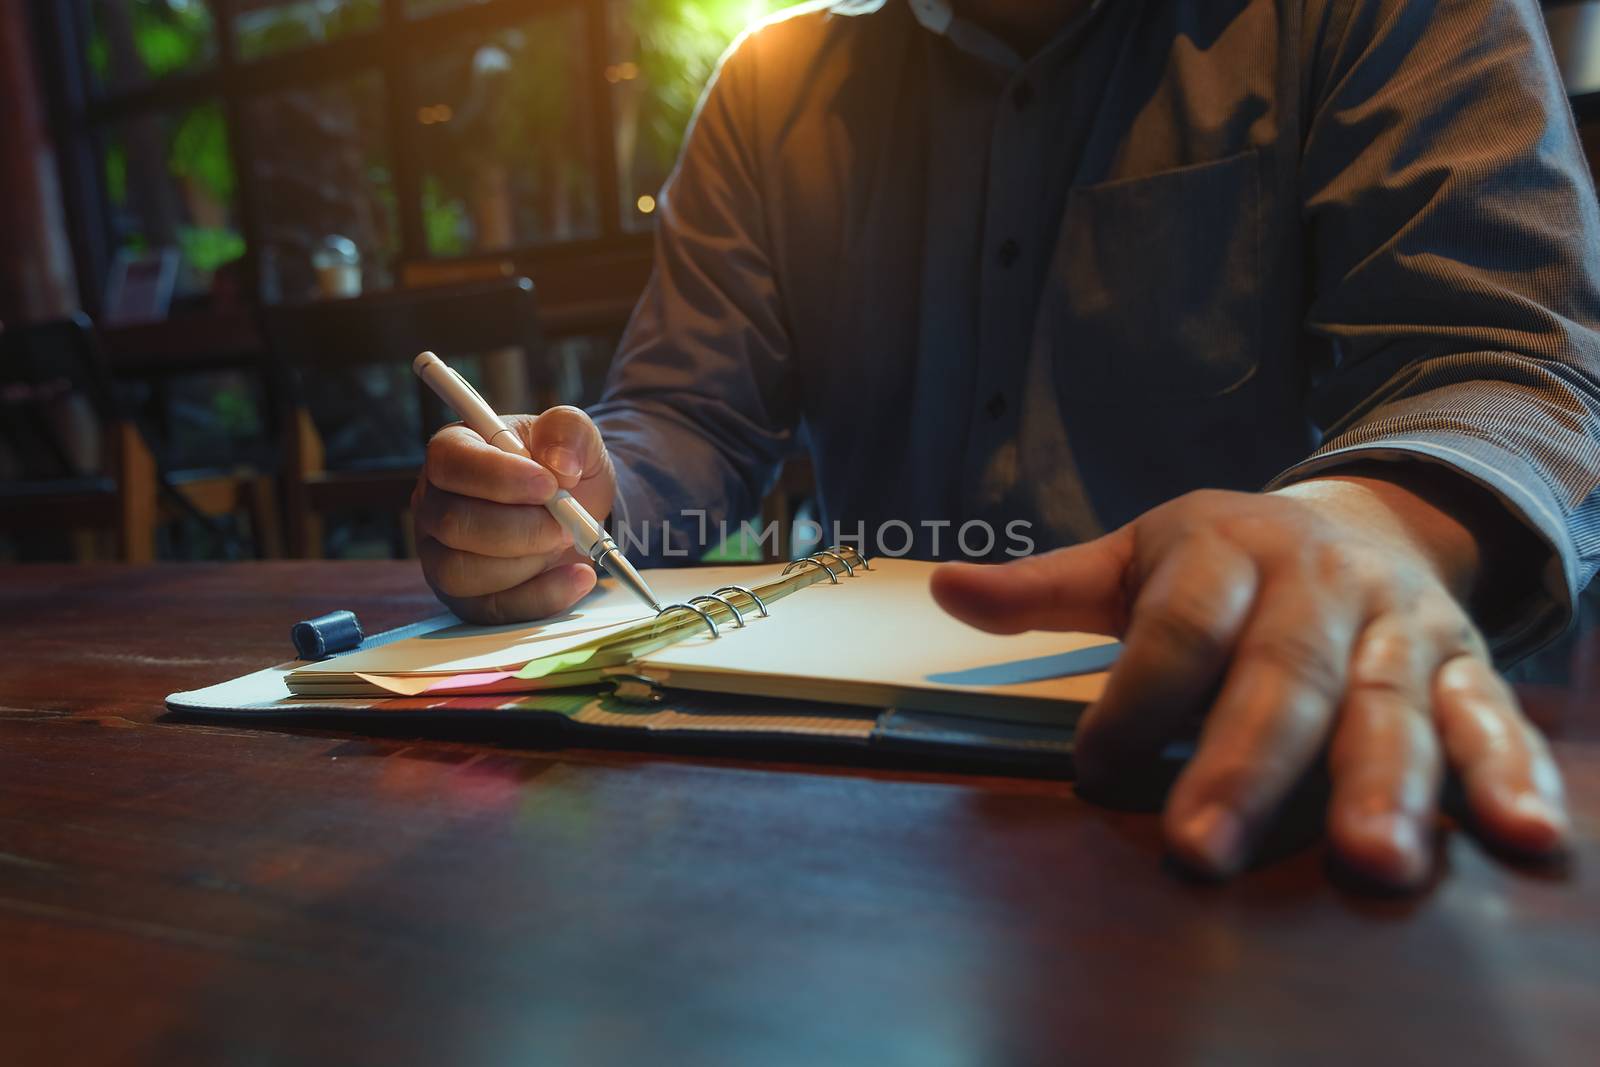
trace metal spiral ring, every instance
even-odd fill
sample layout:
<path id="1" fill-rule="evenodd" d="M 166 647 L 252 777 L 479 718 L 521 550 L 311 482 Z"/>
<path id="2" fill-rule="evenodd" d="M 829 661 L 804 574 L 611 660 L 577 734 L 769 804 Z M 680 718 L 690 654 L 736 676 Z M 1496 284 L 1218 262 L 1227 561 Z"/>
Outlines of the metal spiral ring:
<path id="1" fill-rule="evenodd" d="M 720 637 L 717 625 L 711 615 L 703 609 L 688 603 L 675 603 L 664 606 L 657 614 L 655 621 L 659 624 L 663 615 L 678 610 L 684 610 L 692 612 L 700 617 L 707 624 L 713 638 Z"/>
<path id="2" fill-rule="evenodd" d="M 827 551 L 836 555 L 846 552 L 853 554 L 857 563 L 862 569 L 870 571 L 872 569 L 865 554 L 858 548 L 854 546 L 845 546 L 837 544 L 830 547 Z"/>
<path id="3" fill-rule="evenodd" d="M 704 600 L 714 601 L 728 608 L 731 613 L 737 628 L 743 628 L 746 624 L 740 611 L 733 603 L 726 598 L 715 593 L 704 594 L 690 598 L 689 604 Z"/>
<path id="4" fill-rule="evenodd" d="M 750 598 L 758 609 L 761 617 L 768 617 L 769 613 L 763 599 L 748 588 L 740 585 L 729 585 L 715 589 L 711 595 L 715 596 L 731 592 L 739 592 Z"/>
<path id="5" fill-rule="evenodd" d="M 786 566 L 782 574 L 787 575 L 795 568 L 803 564 L 809 563 L 822 569 L 829 575 L 832 584 L 838 584 L 838 577 L 835 571 L 825 563 L 812 556 L 807 556 L 802 559 L 796 560 Z"/>
<path id="6" fill-rule="evenodd" d="M 831 556 L 844 566 L 848 577 L 854 577 L 854 566 L 839 552 L 830 549 L 828 550 L 820 550 L 813 554 L 816 556 Z"/>

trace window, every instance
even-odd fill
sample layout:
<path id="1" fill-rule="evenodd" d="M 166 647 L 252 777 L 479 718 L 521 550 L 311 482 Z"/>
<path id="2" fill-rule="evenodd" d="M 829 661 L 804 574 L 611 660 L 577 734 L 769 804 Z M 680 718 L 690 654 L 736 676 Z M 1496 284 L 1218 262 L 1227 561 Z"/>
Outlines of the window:
<path id="1" fill-rule="evenodd" d="M 244 255 L 244 245 L 237 221 L 235 175 L 227 148 L 226 120 L 219 100 L 206 99 L 183 109 L 140 114 L 109 124 L 99 131 L 100 155 L 111 234 L 117 248 L 140 254 L 162 246 L 179 249 L 182 259 L 177 285 L 179 294 L 202 290 L 219 267 Z"/>
<path id="2" fill-rule="evenodd" d="M 379 73 L 371 70 L 343 79 L 258 94 L 246 98 L 241 114 L 246 137 L 255 145 L 275 148 L 249 152 L 251 181 L 258 210 L 258 268 L 262 289 L 269 298 L 302 294 L 319 289 L 315 258 L 333 237 L 352 241 L 361 256 L 365 287 L 374 288 L 392 285 L 392 269 L 398 253 L 397 203 L 384 109 L 383 81 Z"/>
<path id="3" fill-rule="evenodd" d="M 575 258 L 610 264 L 620 252 L 646 257 L 655 198 L 672 165 L 687 122 L 719 55 L 746 22 L 785 5 L 779 0 L 58 0 L 39 14 L 55 46 L 59 126 L 84 293 L 95 312 L 114 256 L 174 248 L 180 259 L 178 298 L 198 302 L 246 278 L 267 300 L 297 298 L 318 290 L 317 251 L 354 246 L 365 288 L 393 285 L 405 264 L 427 259 L 506 256 L 537 277 L 540 263 L 561 264 L 561 277 L 625 277 L 636 286 L 638 273 L 569 269 Z M 564 291 L 579 302 L 608 294 Z"/>
<path id="4" fill-rule="evenodd" d="M 375 29 L 381 22 L 382 0 L 243 0 L 236 4 L 234 27 L 237 55 L 245 61 L 333 41 L 357 32 Z"/>
<path id="5" fill-rule="evenodd" d="M 789 4 L 790 0 L 608 0 L 609 14 L 608 61 L 601 74 L 611 91 L 620 187 L 619 210 L 626 230 L 648 229 L 656 195 L 675 162 L 684 130 L 723 50 L 747 24 Z"/>
<path id="6" fill-rule="evenodd" d="M 581 9 L 570 8 L 533 16 L 490 33 L 448 41 L 417 69 L 417 118 L 427 251 L 434 255 L 459 255 L 595 237 L 601 230 L 596 193 L 600 163 L 595 145 L 591 95 L 583 92 L 584 23 Z"/>
<path id="7" fill-rule="evenodd" d="M 117 0 L 90 0 L 84 13 L 90 30 L 84 57 L 92 84 L 100 90 L 123 91 L 171 74 L 191 73 L 213 66 L 217 57 L 215 28 L 210 9 L 202 0 L 171 0 L 163 3 Z"/>

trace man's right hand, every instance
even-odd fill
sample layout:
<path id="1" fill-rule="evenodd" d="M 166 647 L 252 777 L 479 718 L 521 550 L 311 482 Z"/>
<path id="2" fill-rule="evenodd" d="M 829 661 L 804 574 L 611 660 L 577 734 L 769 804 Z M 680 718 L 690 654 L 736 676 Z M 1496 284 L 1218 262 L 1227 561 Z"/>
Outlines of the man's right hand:
<path id="1" fill-rule="evenodd" d="M 544 505 L 560 487 L 569 490 L 597 521 L 608 517 L 615 494 L 615 472 L 597 429 L 584 411 L 561 405 L 538 415 L 505 416 L 506 425 L 519 435 L 534 460 L 499 450 L 462 424 L 448 426 L 432 438 L 412 501 L 418 554 L 428 583 L 443 603 L 464 620 L 492 624 L 539 618 L 562 612 L 592 589 L 597 575 Z"/>

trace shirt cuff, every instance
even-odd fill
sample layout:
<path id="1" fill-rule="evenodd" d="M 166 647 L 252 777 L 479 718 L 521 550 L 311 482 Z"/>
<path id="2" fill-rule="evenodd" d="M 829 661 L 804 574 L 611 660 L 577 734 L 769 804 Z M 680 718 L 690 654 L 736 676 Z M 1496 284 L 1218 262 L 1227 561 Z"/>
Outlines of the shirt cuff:
<path id="1" fill-rule="evenodd" d="M 1422 462 L 1440 465 L 1486 490 L 1547 547 L 1549 555 L 1540 570 L 1541 583 L 1485 633 L 1497 662 L 1506 666 L 1559 636 L 1572 622 L 1577 595 L 1578 559 L 1558 499 L 1535 468 L 1513 452 L 1475 435 L 1431 432 L 1427 438 L 1386 438 L 1379 442 L 1327 447 L 1279 474 L 1263 488 L 1266 492 L 1338 471 L 1342 467 L 1375 462 Z"/>

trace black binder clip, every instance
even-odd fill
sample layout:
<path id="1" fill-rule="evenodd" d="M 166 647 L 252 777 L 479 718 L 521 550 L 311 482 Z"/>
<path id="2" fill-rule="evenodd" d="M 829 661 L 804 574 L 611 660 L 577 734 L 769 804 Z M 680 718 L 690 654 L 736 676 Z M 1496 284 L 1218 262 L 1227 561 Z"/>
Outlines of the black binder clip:
<path id="1" fill-rule="evenodd" d="M 641 674 L 622 674 L 612 677 L 613 690 L 611 696 L 615 699 L 629 704 L 640 705 L 648 705 L 659 704 L 663 699 L 656 680 Z"/>
<path id="2" fill-rule="evenodd" d="M 308 660 L 321 660 L 361 646 L 364 636 L 356 614 L 347 610 L 337 610 L 315 618 L 296 623 L 291 630 L 291 638 L 298 657 Z"/>

